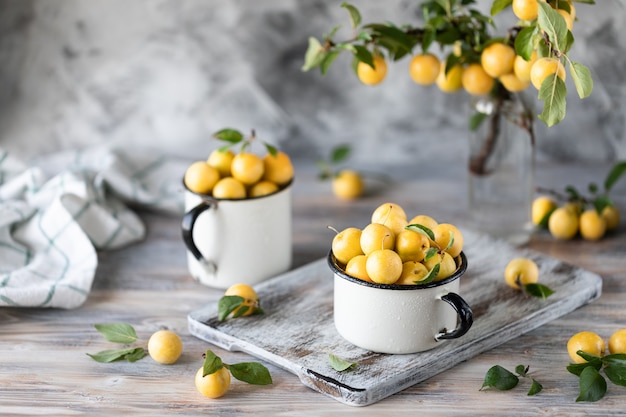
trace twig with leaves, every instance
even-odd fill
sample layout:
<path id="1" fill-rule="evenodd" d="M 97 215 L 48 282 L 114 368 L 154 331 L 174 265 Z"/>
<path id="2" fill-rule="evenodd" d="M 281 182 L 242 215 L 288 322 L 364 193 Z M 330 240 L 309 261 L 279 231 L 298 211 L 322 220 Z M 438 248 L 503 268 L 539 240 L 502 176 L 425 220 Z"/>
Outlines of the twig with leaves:
<path id="1" fill-rule="evenodd" d="M 363 24 L 360 11 L 353 5 L 344 2 L 341 6 L 347 10 L 354 35 L 346 40 L 338 41 L 334 39 L 341 26 L 335 26 L 320 41 L 314 37 L 310 37 L 302 68 L 305 72 L 318 67 L 322 74 L 326 73 L 339 54 L 345 52 L 353 54 L 352 66 L 355 73 L 360 61 L 374 68 L 374 57 L 385 50 L 390 60 L 397 61 L 419 49 L 426 54 L 434 43 L 442 49 L 452 49 L 445 58 L 446 75 L 454 66 L 479 62 L 481 53 L 490 45 L 497 42 L 513 45 L 516 53 L 527 61 L 531 59 L 533 52 L 537 51 L 539 57 L 549 57 L 565 63 L 581 99 L 589 96 L 593 88 L 593 82 L 589 68 L 573 60 L 569 54 L 575 39 L 564 18 L 556 9 L 572 12 L 572 6 L 568 1 L 558 0 L 539 1 L 538 17 L 530 21 L 521 21 L 507 31 L 505 36 L 499 37 L 493 35 L 487 30 L 495 25 L 492 18 L 511 6 L 513 0 L 493 0 L 489 17 L 473 7 L 475 0 L 431 0 L 423 2 L 420 6 L 425 22 L 421 27 L 408 24 L 400 25 L 391 22 Z M 543 112 L 538 117 L 549 126 L 560 123 L 565 118 L 567 89 L 564 81 L 554 73 L 544 79 L 538 92 L 538 98 L 544 102 Z M 573 0 L 579 3 L 595 4 L 594 0 Z"/>

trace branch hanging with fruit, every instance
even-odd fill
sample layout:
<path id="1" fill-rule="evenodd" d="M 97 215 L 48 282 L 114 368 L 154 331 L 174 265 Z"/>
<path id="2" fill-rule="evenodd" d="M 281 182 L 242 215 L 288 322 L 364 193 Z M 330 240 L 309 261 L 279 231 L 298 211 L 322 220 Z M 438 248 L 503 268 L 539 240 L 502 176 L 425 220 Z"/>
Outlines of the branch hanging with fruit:
<path id="1" fill-rule="evenodd" d="M 500 91 L 518 92 L 524 90 L 531 84 L 538 90 L 538 98 L 543 101 L 543 110 L 539 117 L 548 127 L 561 122 L 565 117 L 567 92 L 565 81 L 568 71 L 581 99 L 589 96 L 594 86 L 588 67 L 570 59 L 569 53 L 574 42 L 572 31 L 576 10 L 573 2 L 595 4 L 593 0 L 493 0 L 489 17 L 470 7 L 475 0 L 431 0 L 421 4 L 425 22 L 423 27 L 401 26 L 391 23 L 376 23 L 361 25 L 361 14 L 357 8 L 347 3 L 342 4 L 349 14 L 354 36 L 345 42 L 333 39 L 341 26 L 335 26 L 321 41 L 310 36 L 302 71 L 318 68 L 324 75 L 341 52 L 353 53 L 353 68 L 358 78 L 366 85 L 376 85 L 383 81 L 387 72 L 387 60 L 398 61 L 406 56 L 413 55 L 409 65 L 409 75 L 419 85 L 436 84 L 444 93 L 452 93 L 463 89 L 472 95 L 484 95 Z M 491 36 L 487 28 L 496 26 L 491 18 L 511 6 L 513 11 L 520 20 L 502 37 Z M 438 44 L 445 56 L 441 60 L 429 50 L 434 44 Z M 415 54 L 415 48 L 422 50 Z"/>

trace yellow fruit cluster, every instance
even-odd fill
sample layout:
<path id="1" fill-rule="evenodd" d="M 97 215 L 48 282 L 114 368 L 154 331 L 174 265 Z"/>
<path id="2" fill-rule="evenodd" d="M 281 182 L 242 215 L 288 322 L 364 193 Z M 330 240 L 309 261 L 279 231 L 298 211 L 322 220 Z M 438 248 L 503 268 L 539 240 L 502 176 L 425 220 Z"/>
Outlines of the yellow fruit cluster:
<path id="1" fill-rule="evenodd" d="M 364 229 L 349 227 L 337 233 L 332 242 L 332 252 L 339 265 L 350 276 L 367 281 L 382 284 L 414 285 L 433 280 L 441 280 L 452 275 L 458 268 L 458 260 L 464 244 L 463 235 L 457 227 L 449 223 L 439 223 L 431 217 L 423 214 L 415 216 L 409 220 L 404 209 L 396 203 L 383 203 L 372 212 L 371 221 Z"/>
<path id="2" fill-rule="evenodd" d="M 606 232 L 614 230 L 617 228 L 620 222 L 620 214 L 618 210 L 615 206 L 609 205 L 604 207 L 600 213 L 594 208 L 583 209 L 581 205 L 573 202 L 569 202 L 559 206 L 555 200 L 548 196 L 539 196 L 533 202 L 531 210 L 532 221 L 534 225 L 541 226 L 547 226 L 552 236 L 558 239 L 565 240 L 569 240 L 579 235 L 584 239 L 593 241 L 598 240 L 605 236 Z"/>
<path id="3" fill-rule="evenodd" d="M 435 83 L 442 92 L 453 93 L 463 89 L 471 95 L 479 96 L 488 94 L 493 88 L 497 79 L 509 92 L 516 92 L 523 91 L 532 83 L 535 88 L 539 90 L 543 82 L 549 75 L 554 74 L 564 80 L 566 76 L 565 68 L 557 58 L 547 57 L 539 58 L 535 50 L 528 61 L 521 56 L 516 54 L 514 48 L 507 44 L 497 42 L 489 45 L 482 52 L 480 62 L 471 63 L 467 65 L 458 64 L 446 70 L 446 64 L 431 53 L 416 54 L 412 59 L 409 66 L 409 74 L 416 83 L 426 86 Z"/>
<path id="4" fill-rule="evenodd" d="M 498 42 L 494 42 L 485 47 L 480 56 L 480 62 L 473 62 L 462 65 L 456 64 L 450 68 L 446 68 L 446 63 L 433 54 L 427 52 L 414 55 L 409 64 L 409 74 L 413 81 L 424 86 L 436 84 L 441 91 L 448 93 L 456 92 L 463 89 L 471 95 L 479 96 L 488 94 L 494 86 L 497 79 L 509 92 L 518 92 L 524 90 L 531 84 L 539 91 L 544 80 L 550 75 L 554 74 L 565 81 L 566 71 L 559 59 L 552 57 L 539 57 L 536 50 L 528 60 L 521 56 L 516 54 L 515 49 L 509 44 Z M 517 17 L 525 21 L 531 21 L 537 19 L 539 6 L 537 2 L 543 0 L 513 0 L 512 7 Z M 557 11 L 565 20 L 569 30 L 572 30 L 575 13 L 574 5 L 569 2 L 570 10 L 558 9 Z M 456 44 L 454 54 L 460 56 L 461 52 Z M 379 56 L 379 67 L 383 68 L 384 60 Z M 385 75 L 381 72 L 380 78 L 376 83 L 381 82 Z M 386 72 L 386 63 L 384 67 Z"/>
<path id="5" fill-rule="evenodd" d="M 191 164 L 185 172 L 184 181 L 187 188 L 193 192 L 221 199 L 241 199 L 264 196 L 278 191 L 290 183 L 294 174 L 294 168 L 288 155 L 283 152 L 278 152 L 274 155 L 269 152 L 262 157 L 252 152 L 240 152 L 236 154 L 229 150 L 213 150 L 206 161 L 197 161 Z"/>
<path id="6" fill-rule="evenodd" d="M 567 346 L 567 350 L 570 357 L 574 363 L 586 363 L 585 359 L 577 354 L 579 350 L 592 355 L 600 357 L 604 356 L 606 349 L 606 345 L 604 339 L 595 332 L 587 331 L 583 331 L 573 335 L 568 341 Z M 610 354 L 626 354 L 626 327 L 616 331 L 610 336 L 608 345 Z"/>

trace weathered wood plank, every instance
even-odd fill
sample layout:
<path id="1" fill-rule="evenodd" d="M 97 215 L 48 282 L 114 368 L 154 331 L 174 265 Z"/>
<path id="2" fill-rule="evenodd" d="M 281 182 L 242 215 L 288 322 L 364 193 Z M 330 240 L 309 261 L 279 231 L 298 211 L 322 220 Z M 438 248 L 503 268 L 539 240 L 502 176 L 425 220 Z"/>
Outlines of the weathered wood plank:
<path id="1" fill-rule="evenodd" d="M 469 268 L 461 280 L 461 294 L 474 310 L 474 324 L 468 333 L 460 339 L 443 342 L 433 350 L 412 355 L 397 355 L 377 354 L 353 346 L 336 332 L 333 321 L 333 295 L 332 274 L 324 258 L 259 285 L 257 289 L 266 314 L 222 322 L 217 321 L 217 306 L 215 302 L 189 315 L 189 327 L 191 333 L 224 349 L 240 350 L 265 360 L 296 374 L 304 384 L 345 404 L 358 406 L 369 405 L 452 367 L 465 360 L 508 341 L 576 309 L 600 296 L 602 283 L 601 278 L 597 275 L 541 254 L 512 247 L 504 243 L 468 230 L 464 231 Z M 526 256 L 537 261 L 543 283 L 555 290 L 555 294 L 545 300 L 528 297 L 509 288 L 504 282 L 503 272 L 508 261 L 519 256 Z M 359 364 L 355 370 L 341 373 L 334 371 L 327 362 L 329 353 Z"/>

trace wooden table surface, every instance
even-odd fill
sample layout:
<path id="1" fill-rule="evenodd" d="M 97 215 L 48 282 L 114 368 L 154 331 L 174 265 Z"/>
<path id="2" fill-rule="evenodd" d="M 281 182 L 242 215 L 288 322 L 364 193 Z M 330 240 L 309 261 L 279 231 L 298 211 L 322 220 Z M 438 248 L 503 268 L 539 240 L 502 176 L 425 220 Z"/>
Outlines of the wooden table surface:
<path id="1" fill-rule="evenodd" d="M 194 387 L 194 374 L 202 363 L 202 352 L 211 348 L 228 363 L 256 360 L 244 353 L 223 351 L 189 334 L 186 314 L 222 296 L 222 291 L 200 285 L 187 274 L 185 251 L 180 235 L 180 218 L 141 212 L 148 228 L 147 240 L 124 249 L 99 253 L 99 264 L 91 295 L 82 307 L 72 310 L 0 308 L 0 415 L 120 415 L 135 416 L 178 415 L 333 416 L 347 414 L 370 415 L 497 415 L 533 416 L 538 415 L 623 415 L 626 411 L 626 388 L 609 383 L 606 398 L 594 403 L 577 403 L 578 379 L 565 370 L 569 360 L 565 345 L 569 337 L 580 330 L 595 331 L 607 340 L 612 332 L 626 325 L 626 179 L 622 179 L 614 193 L 623 217 L 619 230 L 601 241 L 556 241 L 545 233 L 534 234 L 527 247 L 597 273 L 603 278 L 603 295 L 590 304 L 368 407 L 350 407 L 303 386 L 295 375 L 266 363 L 275 382 L 269 386 L 253 386 L 234 380 L 229 393 L 213 401 L 200 395 Z M 383 169 L 394 181 L 385 187 L 371 183 L 375 191 L 355 202 L 342 202 L 331 196 L 329 183 L 317 181 L 313 167 L 298 165 L 293 197 L 293 267 L 302 266 L 326 255 L 333 235 L 326 227 L 366 226 L 372 210 L 382 202 L 393 201 L 403 206 L 408 213 L 426 213 L 441 221 L 463 225 L 467 223 L 465 170 L 457 167 L 445 168 L 425 165 L 399 169 Z M 96 363 L 85 354 L 115 347 L 104 340 L 92 325 L 107 322 L 125 322 L 133 325 L 141 338 L 147 339 L 156 329 L 167 328 L 176 331 L 183 339 L 184 353 L 176 365 L 162 366 L 147 357 L 137 362 Z M 568 183 L 584 188 L 589 181 L 603 181 L 608 165 L 537 165 L 536 184 L 561 190 Z M 540 394 L 530 397 L 525 394 L 529 386 L 525 380 L 512 392 L 479 391 L 487 370 L 496 363 L 512 370 L 519 364 L 529 365 L 533 376 L 545 387 Z"/>

